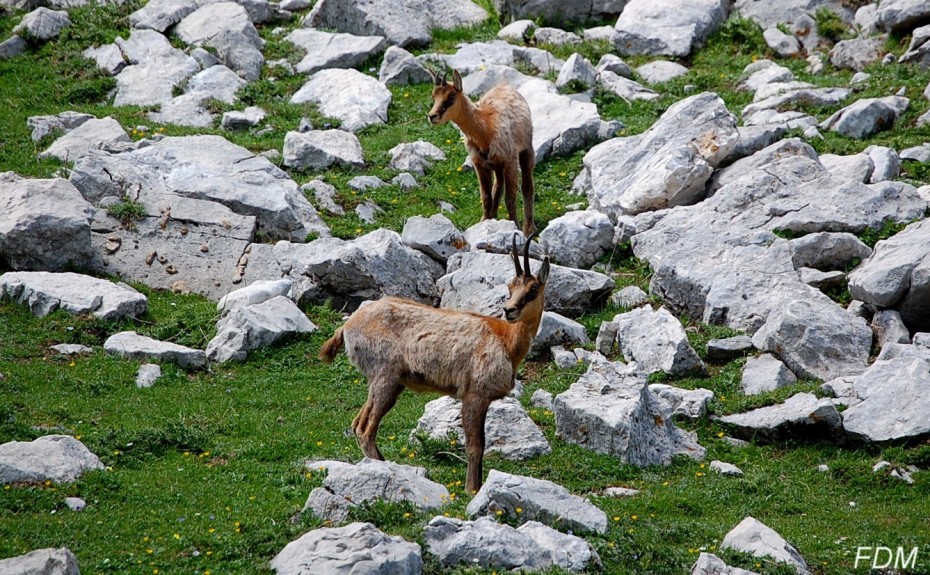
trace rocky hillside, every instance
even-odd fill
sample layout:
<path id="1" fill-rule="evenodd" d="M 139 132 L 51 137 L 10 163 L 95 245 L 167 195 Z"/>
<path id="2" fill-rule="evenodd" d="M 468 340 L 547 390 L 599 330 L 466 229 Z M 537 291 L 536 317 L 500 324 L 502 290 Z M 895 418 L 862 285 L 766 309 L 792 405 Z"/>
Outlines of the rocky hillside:
<path id="1" fill-rule="evenodd" d="M 518 567 L 545 572 L 672 573 L 847 573 L 870 567 L 858 551 L 879 546 L 922 550 L 897 572 L 925 572 L 930 544 L 915 538 L 928 516 L 930 401 L 930 4 L 922 0 L 675 1 L 345 0 L 157 0 L 86 4 L 83 0 L 0 0 L 0 484 L 0 573 L 26 573 L 34 565 L 70 565 L 88 572 L 348 573 L 346 565 L 365 564 L 378 573 L 498 572 Z M 507 219 L 482 221 L 476 175 L 455 126 L 428 123 L 433 76 L 455 69 L 473 100 L 504 82 L 524 96 L 532 114 L 538 239 L 527 246 L 534 270 L 545 255 L 552 261 L 542 324 L 513 396 L 493 404 L 487 420 L 486 484 L 478 493 L 462 493 L 464 438 L 458 401 L 405 394 L 379 433 L 387 463 L 363 460 L 347 429 L 365 398 L 365 384 L 345 358 L 325 367 L 315 352 L 346 316 L 367 301 L 390 295 L 499 317 L 513 271 L 509 247 L 526 242 L 517 225 Z"/>

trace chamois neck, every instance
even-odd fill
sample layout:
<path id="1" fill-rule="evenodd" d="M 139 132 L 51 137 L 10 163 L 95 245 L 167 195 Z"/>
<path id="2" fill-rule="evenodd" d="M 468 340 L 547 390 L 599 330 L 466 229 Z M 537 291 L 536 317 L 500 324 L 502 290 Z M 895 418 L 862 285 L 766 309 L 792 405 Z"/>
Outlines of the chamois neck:
<path id="1" fill-rule="evenodd" d="M 488 127 L 486 119 L 482 117 L 481 109 L 476 105 L 463 93 L 461 97 L 462 104 L 461 108 L 461 112 L 454 121 L 467 137 L 478 144 L 482 149 L 486 149 L 490 139 L 488 132 Z"/>
<path id="2" fill-rule="evenodd" d="M 538 331 L 541 322 L 542 306 L 540 306 L 540 311 L 524 321 L 520 321 L 509 325 L 511 329 L 511 336 L 508 347 L 515 368 L 524 359 L 527 354 Z"/>

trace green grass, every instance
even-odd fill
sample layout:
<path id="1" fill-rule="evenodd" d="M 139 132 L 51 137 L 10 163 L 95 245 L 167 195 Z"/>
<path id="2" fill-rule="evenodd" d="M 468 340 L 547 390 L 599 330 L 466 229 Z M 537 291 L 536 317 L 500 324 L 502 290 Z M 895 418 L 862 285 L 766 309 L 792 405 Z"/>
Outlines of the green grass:
<path id="1" fill-rule="evenodd" d="M 74 433 L 104 460 L 108 470 L 89 473 L 71 485 L 6 486 L 0 490 L 0 558 L 43 547 L 68 546 L 78 555 L 83 573 L 263 573 L 272 557 L 291 540 L 323 523 L 311 516 L 292 521 L 322 477 L 301 467 L 307 458 L 360 459 L 361 453 L 346 432 L 367 394 L 363 380 L 342 355 L 330 366 L 316 360 L 317 349 L 343 319 L 327 305 L 304 310 L 321 330 L 251 354 L 249 360 L 192 373 L 164 364 L 164 377 L 148 390 L 133 385 L 138 362 L 107 357 L 100 346 L 109 335 L 124 329 L 202 349 L 215 333 L 216 305 L 201 298 L 160 292 L 138 286 L 149 298 L 149 312 L 142 318 L 113 323 L 57 312 L 41 320 L 8 301 L 0 304 L 0 442 L 32 439 L 50 432 Z M 559 394 L 577 380 L 584 368 L 560 371 L 545 360 L 523 365 L 524 403 L 552 444 L 552 454 L 516 463 L 489 454 L 485 467 L 549 479 L 590 498 L 607 513 L 611 526 L 607 534 L 586 537 L 601 555 L 605 573 L 685 574 L 701 550 L 716 551 L 725 533 L 746 515 L 754 515 L 794 543 L 819 575 L 851 574 L 857 546 L 921 547 L 922 572 L 927 572 L 926 518 L 930 516 L 930 474 L 921 470 L 913 487 L 870 471 L 876 460 L 930 467 L 930 444 L 872 447 L 795 442 L 734 448 L 721 439 L 729 430 L 710 419 L 678 424 L 696 432 L 709 457 L 737 464 L 746 474 L 740 478 L 719 477 L 701 463 L 683 459 L 666 468 L 637 468 L 560 441 L 552 412 L 530 407 L 528 399 L 537 388 Z M 0 63 L 0 170 L 47 178 L 66 165 L 35 157 L 53 138 L 32 144 L 25 118 L 70 109 L 114 117 L 129 129 L 143 124 L 171 135 L 215 132 L 255 152 L 281 148 L 284 135 L 306 116 L 318 127 L 331 122 L 311 106 L 288 103 L 304 79 L 273 68 L 242 91 L 237 106 L 214 103 L 215 112 L 257 104 L 269 112 L 266 135 L 152 126 L 141 108 L 114 108 L 103 102 L 114 83 L 80 56 L 81 49 L 127 35 L 129 15 L 139 4 L 72 9 L 73 26 L 57 41 L 32 48 L 29 55 Z M 431 127 L 426 120 L 430 86 L 393 87 L 388 124 L 360 132 L 367 169 L 288 173 L 300 184 L 318 177 L 335 185 L 347 217 L 324 216 L 336 236 L 350 238 L 383 226 L 400 231 L 407 217 L 437 213 L 440 199 L 459 208 L 450 218 L 462 229 L 476 222 L 480 213 L 474 174 L 458 170 L 466 153 L 453 126 Z M 736 114 L 753 96 L 737 89 L 747 63 L 771 56 L 756 25 L 732 19 L 687 64 L 691 73 L 662 85 L 660 100 L 629 104 L 599 90 L 594 97 L 603 118 L 623 121 L 626 135 L 644 132 L 671 104 L 696 91 L 714 90 Z M 406 392 L 383 423 L 379 441 L 387 459 L 424 466 L 457 497 L 443 512 L 463 518 L 469 495 L 462 491 L 465 467 L 457 447 L 406 442 L 429 397 Z M 812 143 L 819 152 L 856 153 L 872 143 L 904 148 L 930 140 L 930 129 L 913 127 L 923 108 L 919 95 L 930 79 L 930 72 L 910 66 L 874 66 L 860 96 L 884 96 L 904 85 L 913 103 L 894 129 L 858 142 L 830 134 Z M 744 359 L 709 364 L 706 377 L 655 378 L 681 387 L 713 389 L 712 415 L 727 414 L 774 403 L 799 390 L 818 392 L 819 382 L 804 381 L 791 388 L 748 398 L 737 392 Z M 355 194 L 344 184 L 362 172 L 389 180 L 397 173 L 387 168 L 390 147 L 419 139 L 434 143 L 447 154 L 406 193 L 395 186 Z M 583 151 L 536 166 L 537 224 L 544 224 L 584 198 L 571 195 L 571 182 L 581 169 Z M 352 519 L 372 521 L 385 531 L 422 543 L 422 526 L 433 516 L 407 506 L 378 503 L 355 510 Z M 620 245 L 599 262 L 612 270 L 618 286 L 648 287 L 651 271 Z M 493 39 L 500 25 L 494 16 L 474 28 L 438 33 L 430 49 L 450 53 L 459 42 Z M 853 73 L 829 69 L 821 76 L 806 75 L 803 60 L 779 60 L 804 80 L 820 86 L 845 86 Z M 734 331 L 684 320 L 693 345 L 703 357 L 707 340 L 734 335 Z M 726 561 L 767 575 L 789 573 L 785 567 L 725 552 Z M 369 197 L 385 209 L 375 225 L 363 224 L 350 210 Z M 268 59 L 302 57 L 265 26 Z M 593 339 L 600 323 L 625 310 L 609 306 L 578 318 Z M 90 344 L 96 351 L 73 359 L 58 357 L 49 347 L 61 342 Z M 587 43 L 575 48 L 552 48 L 560 59 L 577 50 L 595 62 L 608 44 Z M 635 487 L 640 496 L 607 500 L 597 495 L 607 486 Z M 491 573 L 467 568 L 444 570 L 426 555 L 426 573 Z M 927 169 L 905 164 L 906 176 L 917 184 L 930 180 Z M 71 494 L 89 501 L 85 512 L 70 512 L 62 503 Z M 0 20 L 0 36 L 6 37 L 20 14 Z M 891 39 L 890 48 L 900 54 L 907 39 Z M 875 230 L 873 242 L 897 230 Z M 832 468 L 828 474 L 814 470 L 822 462 Z M 375 57 L 359 69 L 380 66 Z M 128 221 L 138 214 L 123 205 Z M 635 67 L 648 59 L 628 58 Z M 813 111 L 823 120 L 830 110 Z"/>

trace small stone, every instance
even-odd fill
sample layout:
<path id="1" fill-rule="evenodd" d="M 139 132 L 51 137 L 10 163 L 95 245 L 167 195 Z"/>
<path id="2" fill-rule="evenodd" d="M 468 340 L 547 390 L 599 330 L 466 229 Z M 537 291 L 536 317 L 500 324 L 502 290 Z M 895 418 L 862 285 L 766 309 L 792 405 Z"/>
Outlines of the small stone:
<path id="1" fill-rule="evenodd" d="M 550 347 L 550 350 L 553 356 L 553 359 L 557 366 L 562 369 L 567 369 L 577 365 L 578 359 L 574 353 L 566 350 L 562 345 Z"/>
<path id="2" fill-rule="evenodd" d="M 824 464 L 820 464 L 816 468 L 818 472 L 825 473 L 830 471 L 830 467 L 828 465 Z"/>
<path id="3" fill-rule="evenodd" d="M 735 465 L 717 460 L 713 460 L 709 466 L 710 469 L 722 475 L 735 476 L 742 476 L 744 472 Z"/>
<path id="4" fill-rule="evenodd" d="M 82 499 L 78 497 L 67 497 L 64 501 L 65 505 L 70 509 L 74 511 L 83 511 L 86 507 L 86 502 Z"/>
<path id="5" fill-rule="evenodd" d="M 139 367 L 136 379 L 136 384 L 137 388 L 147 388 L 152 387 L 157 379 L 162 375 L 160 366 L 157 364 L 144 364 Z"/>
<path id="6" fill-rule="evenodd" d="M 548 410 L 553 410 L 553 394 L 542 389 L 537 389 L 531 397 L 531 404 L 536 407 Z"/>
<path id="7" fill-rule="evenodd" d="M 618 498 L 623 497 L 630 497 L 638 495 L 640 491 L 636 489 L 621 487 L 608 487 L 603 491 L 603 496 L 608 497 Z"/>
<path id="8" fill-rule="evenodd" d="M 649 301 L 649 295 L 637 286 L 628 286 L 611 295 L 611 303 L 618 307 L 625 308 L 634 308 L 643 305 Z"/>

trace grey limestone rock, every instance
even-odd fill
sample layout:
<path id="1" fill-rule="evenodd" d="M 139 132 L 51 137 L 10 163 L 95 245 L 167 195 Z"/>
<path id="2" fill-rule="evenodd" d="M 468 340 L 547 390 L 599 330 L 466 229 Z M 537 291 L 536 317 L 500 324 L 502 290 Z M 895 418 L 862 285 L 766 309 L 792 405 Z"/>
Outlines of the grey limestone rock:
<path id="1" fill-rule="evenodd" d="M 81 53 L 86 58 L 94 60 L 98 68 L 104 71 L 110 76 L 114 76 L 120 72 L 126 64 L 121 52 L 116 44 L 108 44 L 98 47 L 89 47 Z"/>
<path id="2" fill-rule="evenodd" d="M 176 363 L 181 367 L 187 369 L 198 369 L 207 367 L 207 358 L 203 351 L 172 343 L 161 341 L 145 336 L 140 335 L 133 331 L 123 331 L 110 336 L 104 343 L 104 350 L 110 353 L 123 358 Z"/>
<path id="3" fill-rule="evenodd" d="M 782 362 L 770 354 L 763 354 L 757 357 L 750 358 L 745 364 L 742 374 L 740 387 L 745 394 L 754 395 L 790 385 L 796 382 L 796 377 Z"/>
<path id="4" fill-rule="evenodd" d="M 876 18 L 881 29 L 891 32 L 905 33 L 910 29 L 927 21 L 930 16 L 930 5 L 920 0 L 886 0 L 880 4 L 876 11 Z"/>
<path id="5" fill-rule="evenodd" d="M 685 455 L 699 460 L 704 457 L 705 449 L 698 444 L 695 434 L 683 431 L 675 426 L 650 391 L 644 374 L 632 372 L 607 362 L 596 362 L 591 364 L 587 372 L 565 392 L 556 396 L 554 401 L 557 433 L 564 440 L 598 452 L 615 456 L 623 463 L 641 466 L 670 464 L 674 456 Z"/>
<path id="6" fill-rule="evenodd" d="M 908 99 L 898 96 L 890 96 L 882 98 L 872 98 L 862 99 L 838 111 L 821 123 L 822 128 L 829 129 L 847 137 L 862 139 L 880 131 L 890 129 L 898 118 L 908 106 Z"/>
<path id="7" fill-rule="evenodd" d="M 930 431 L 930 411 L 927 404 L 930 387 L 930 356 L 925 352 L 914 351 L 885 359 L 881 357 L 884 353 L 884 348 L 878 360 L 864 373 L 852 382 L 856 397 L 862 400 L 842 412 L 844 427 L 848 436 L 854 440 L 866 442 L 890 442 L 926 436 Z M 917 346 L 901 346 L 905 348 L 917 348 Z"/>
<path id="8" fill-rule="evenodd" d="M 810 393 L 799 393 L 790 397 L 783 403 L 755 409 L 747 412 L 720 417 L 719 421 L 732 427 L 745 437 L 754 437 L 765 440 L 773 441 L 791 437 L 811 437 L 838 440 L 842 439 L 843 423 L 834 403 L 828 398 L 819 399 Z"/>
<path id="9" fill-rule="evenodd" d="M 536 23 L 530 19 L 515 19 L 512 22 L 502 27 L 496 36 L 500 39 L 505 40 L 510 40 L 522 43 L 528 39 L 536 27 Z"/>
<path id="10" fill-rule="evenodd" d="M 746 517 L 725 536 L 720 548 L 749 553 L 756 557 L 765 557 L 773 559 L 778 562 L 786 563 L 794 567 L 799 575 L 809 575 L 809 569 L 806 562 L 796 549 L 775 531 L 752 517 Z"/>
<path id="11" fill-rule="evenodd" d="M 421 175 L 436 161 L 446 161 L 446 154 L 435 145 L 423 140 L 418 140 L 411 143 L 401 143 L 390 149 L 391 159 L 388 167 L 393 169 L 406 171 Z"/>
<path id="12" fill-rule="evenodd" d="M 264 44 L 252 22 L 245 7 L 235 2 L 223 1 L 199 5 L 197 9 L 183 18 L 174 28 L 173 33 L 189 45 L 203 45 L 223 31 L 232 31 L 241 33 L 257 48 L 261 49 Z"/>
<path id="13" fill-rule="evenodd" d="M 544 311 L 542 317 L 539 329 L 533 341 L 531 351 L 538 353 L 548 349 L 555 345 L 562 344 L 585 344 L 590 343 L 584 326 L 555 312 Z"/>
<path id="14" fill-rule="evenodd" d="M 861 71 L 870 64 L 881 60 L 884 53 L 884 47 L 887 41 L 887 35 L 881 35 L 864 38 L 858 38 L 839 41 L 830 52 L 830 61 L 836 68 L 844 68 Z"/>
<path id="15" fill-rule="evenodd" d="M 870 179 L 875 168 L 874 163 L 869 155 L 864 153 L 860 153 L 846 156 L 842 156 L 830 154 L 821 154 L 819 160 L 831 173 L 845 177 L 860 182 L 869 183 Z"/>
<path id="16" fill-rule="evenodd" d="M 221 128 L 228 130 L 244 130 L 255 127 L 263 121 L 268 114 L 260 107 L 250 106 L 241 111 L 234 111 L 224 112 L 220 124 Z"/>
<path id="17" fill-rule="evenodd" d="M 377 189 L 385 186 L 388 184 L 376 176 L 366 176 L 355 176 L 346 183 L 347 187 L 358 192 L 364 192 L 370 189 Z"/>
<path id="18" fill-rule="evenodd" d="M 25 52 L 28 46 L 27 42 L 20 36 L 15 34 L 0 43 L 0 61 L 13 58 Z"/>
<path id="19" fill-rule="evenodd" d="M 813 287 L 822 291 L 841 286 L 846 282 L 846 274 L 840 270 L 826 271 L 826 272 L 811 268 L 803 267 L 798 268 L 799 277 L 802 283 Z"/>
<path id="20" fill-rule="evenodd" d="M 515 63 L 524 63 L 542 75 L 553 74 L 559 74 L 566 62 L 556 57 L 550 52 L 546 50 L 529 46 L 527 47 L 514 47 L 513 52 Z"/>
<path id="21" fill-rule="evenodd" d="M 130 138 L 118 121 L 109 116 L 102 119 L 90 119 L 82 123 L 59 138 L 47 149 L 38 156 L 42 158 L 54 157 L 66 162 L 72 162 L 82 155 L 93 149 L 105 149 L 111 145 L 131 142 Z"/>
<path id="22" fill-rule="evenodd" d="M 581 38 L 576 34 L 558 28 L 550 27 L 537 27 L 534 32 L 534 38 L 537 43 L 560 45 L 571 44 L 581 44 Z"/>
<path id="23" fill-rule="evenodd" d="M 629 0 L 603 0 L 596 2 L 592 2 L 585 0 L 536 0 L 528 2 L 524 0 L 494 0 L 494 6 L 501 16 L 515 19 L 520 18 L 541 18 L 546 21 L 564 21 L 583 22 L 619 15 Z"/>
<path id="24" fill-rule="evenodd" d="M 311 511 L 320 518 L 329 519 L 334 522 L 346 521 L 350 507 L 373 501 L 408 502 L 420 509 L 438 509 L 448 501 L 449 493 L 445 486 L 427 479 L 425 468 L 402 465 L 387 461 L 381 461 L 365 458 L 355 465 L 337 461 L 312 461 L 306 463 L 306 468 L 312 472 L 327 471 L 322 485 L 311 492 L 303 511 Z M 328 505 L 319 506 L 320 502 L 327 502 Z"/>
<path id="25" fill-rule="evenodd" d="M 589 268 L 608 250 L 613 246 L 614 230 L 609 218 L 602 213 L 591 211 L 571 211 L 550 221 L 546 228 L 540 233 L 539 240 L 544 251 L 557 263 L 574 268 Z"/>
<path id="26" fill-rule="evenodd" d="M 294 283 L 289 279 L 263 280 L 256 281 L 245 287 L 233 291 L 223 296 L 217 304 L 217 311 L 222 319 L 230 313 L 249 306 L 262 303 L 278 296 L 288 296 Z"/>
<path id="27" fill-rule="evenodd" d="M 818 8 L 825 8 L 834 12 L 845 22 L 851 22 L 853 17 L 853 11 L 840 0 L 783 0 L 777 4 L 755 0 L 736 0 L 733 11 L 741 17 L 752 19 L 763 28 L 769 28 L 781 23 L 786 24 L 793 24 L 808 14 L 814 14 Z"/>
<path id="28" fill-rule="evenodd" d="M 70 356 L 71 355 L 79 355 L 91 353 L 94 349 L 80 344 L 58 344 L 49 347 L 62 355 Z M 1 278 L 0 281 L 4 281 Z"/>
<path id="29" fill-rule="evenodd" d="M 373 524 L 356 522 L 343 527 L 333 528 L 319 528 L 308 532 L 299 538 L 289 543 L 271 560 L 271 568 L 279 575 L 307 575 L 314 573 L 337 575 L 373 574 L 401 574 L 420 575 L 423 565 L 419 544 L 407 542 L 401 536 L 390 536 L 377 529 Z"/>
<path id="30" fill-rule="evenodd" d="M 313 130 L 305 132 L 290 131 L 285 136 L 283 151 L 283 161 L 285 166 L 297 168 L 315 170 L 324 169 L 334 165 L 358 168 L 364 167 L 364 157 L 360 141 L 353 133 L 340 130 Z"/>
<path id="31" fill-rule="evenodd" d="M 902 150 L 898 156 L 903 160 L 907 160 L 927 164 L 925 163 L 930 163 L 930 145 L 924 142 L 924 144 Z"/>
<path id="32" fill-rule="evenodd" d="M 12 441 L 0 445 L 0 484 L 19 483 L 40 483 L 46 481 L 57 483 L 72 483 L 87 471 L 102 470 L 104 466 L 97 456 L 88 450 L 83 443 L 69 435 L 46 435 L 30 442 Z"/>
<path id="33" fill-rule="evenodd" d="M 674 1 L 662 0 L 630 0 L 624 9 L 615 25 L 615 32 L 611 42 L 620 54 L 644 54 L 678 56 L 686 56 L 704 44 L 708 36 L 716 30 L 726 19 L 729 11 L 729 3 L 721 0 L 701 0 L 683 5 Z"/>
<path id="34" fill-rule="evenodd" d="M 149 29 L 163 33 L 172 26 L 180 22 L 183 18 L 197 10 L 199 3 L 195 0 L 150 0 L 141 8 L 129 15 L 129 22 L 134 29 Z"/>
<path id="35" fill-rule="evenodd" d="M 881 349 L 886 343 L 890 342 L 906 344 L 911 342 L 910 334 L 899 313 L 895 310 L 880 310 L 874 314 L 871 325 L 876 337 L 876 346 Z"/>
<path id="36" fill-rule="evenodd" d="M 0 276 L 0 295 L 27 306 L 34 315 L 42 318 L 59 308 L 73 314 L 92 314 L 101 320 L 114 321 L 124 318 L 138 318 L 145 314 L 147 307 L 147 297 L 123 283 L 117 283 L 71 272 L 8 272 Z"/>
<path id="37" fill-rule="evenodd" d="M 30 270 L 61 271 L 74 267 L 81 268 L 87 266 L 93 256 L 91 241 L 91 224 L 95 210 L 66 179 L 26 179 L 9 172 L 0 174 L 0 256 L 13 270 Z"/>
<path id="38" fill-rule="evenodd" d="M 221 363 L 232 360 L 242 361 L 246 359 L 248 351 L 268 346 L 288 335 L 302 333 L 313 333 L 317 328 L 289 298 L 279 295 L 262 302 L 238 308 L 221 319 L 217 324 L 217 335 L 207 344 L 206 355 L 208 359 Z"/>
<path id="39" fill-rule="evenodd" d="M 39 7 L 25 15 L 19 24 L 13 28 L 13 33 L 42 42 L 48 41 L 58 36 L 63 29 L 71 24 L 67 11 L 51 10 L 44 7 Z"/>
<path id="40" fill-rule="evenodd" d="M 690 575 L 758 575 L 758 574 L 739 568 L 726 565 L 725 562 L 715 555 L 710 553 L 701 552 L 697 560 L 691 569 Z"/>
<path id="41" fill-rule="evenodd" d="M 602 55 L 596 67 L 596 72 L 599 74 L 603 72 L 608 71 L 625 78 L 631 78 L 633 74 L 632 68 L 618 56 L 614 54 L 607 53 L 607 54 Z"/>
<path id="42" fill-rule="evenodd" d="M 432 78 L 424 65 L 409 52 L 397 46 L 389 46 L 385 52 L 379 74 L 379 80 L 386 85 L 406 85 L 430 82 Z"/>
<path id="43" fill-rule="evenodd" d="M 655 84 L 667 82 L 678 77 L 688 73 L 688 68 L 677 63 L 664 60 L 656 60 L 640 66 L 635 70 L 638 76 L 642 78 L 647 84 Z"/>
<path id="44" fill-rule="evenodd" d="M 611 303 L 622 308 L 635 308 L 641 306 L 649 301 L 649 295 L 637 286 L 627 286 L 612 294 L 611 297 Z"/>
<path id="45" fill-rule="evenodd" d="M 464 236 L 447 217 L 441 214 L 436 214 L 428 218 L 413 216 L 406 221 L 401 235 L 403 243 L 422 252 L 444 265 L 451 255 L 467 250 L 469 246 Z"/>
<path id="46" fill-rule="evenodd" d="M 470 518 L 487 515 L 494 516 L 498 510 L 509 516 L 519 515 L 522 519 L 538 521 L 554 527 L 577 532 L 607 533 L 607 517 L 605 513 L 586 499 L 572 494 L 565 488 L 550 481 L 491 470 L 484 484 L 468 505 L 466 510 Z"/>
<path id="47" fill-rule="evenodd" d="M 79 575 L 79 566 L 76 556 L 67 548 L 50 548 L 34 550 L 24 555 L 7 558 L 0 560 L 0 573 L 8 575 Z"/>
<path id="48" fill-rule="evenodd" d="M 454 255 L 449 259 L 446 275 L 439 279 L 437 286 L 441 297 L 441 306 L 468 310 L 499 317 L 504 302 L 508 299 L 507 283 L 514 276 L 514 265 L 511 256 L 471 251 Z M 613 287 L 613 281 L 605 275 L 595 272 L 552 265 L 546 292 L 545 309 L 567 316 L 575 316 L 597 307 L 605 300 Z M 535 274 L 541 264 L 536 260 L 531 259 L 531 266 Z"/>
<path id="49" fill-rule="evenodd" d="M 581 538 L 559 532 L 536 521 L 529 521 L 517 528 L 499 524 L 489 517 L 483 517 L 473 521 L 465 521 L 455 518 L 437 516 L 423 529 L 428 551 L 437 558 L 443 567 L 452 567 L 462 565 L 492 569 L 546 570 L 554 567 L 578 572 L 601 565 L 600 560 L 595 550 Z"/>
<path id="50" fill-rule="evenodd" d="M 584 157 L 584 171 L 589 183 L 587 193 L 591 206 L 614 219 L 623 214 L 635 214 L 645 211 L 693 203 L 703 196 L 705 184 L 714 170 L 736 145 L 738 138 L 734 118 L 715 94 L 703 93 L 683 100 L 671 106 L 649 130 L 637 136 L 615 138 L 592 148 Z"/>
<path id="51" fill-rule="evenodd" d="M 129 105 L 148 106 L 159 105 L 171 101 L 174 89 L 199 71 L 200 67 L 195 59 L 172 47 L 167 39 L 161 34 L 153 30 L 137 30 L 132 31 L 127 41 L 117 37 L 116 42 L 129 64 L 123 68 L 116 77 L 117 87 L 113 102 L 116 107 Z"/>
<path id="52" fill-rule="evenodd" d="M 658 93 L 627 77 L 619 75 L 607 69 L 604 69 L 598 72 L 598 86 L 603 89 L 612 92 L 625 101 L 644 100 L 655 100 L 661 97 Z"/>
<path id="53" fill-rule="evenodd" d="M 83 511 L 86 507 L 86 501 L 78 497 L 67 497 L 63 500 L 66 506 L 73 511 Z"/>
<path id="54" fill-rule="evenodd" d="M 430 43 L 433 29 L 449 29 L 479 24 L 487 18 L 486 10 L 469 0 L 377 0 L 361 3 L 350 0 L 321 0 L 315 4 L 313 9 L 303 21 L 305 28 L 329 29 L 364 36 L 378 35 L 385 37 L 389 44 L 404 47 L 425 45 Z"/>
<path id="55" fill-rule="evenodd" d="M 161 368 L 158 364 L 142 364 L 138 369 L 135 383 L 137 388 L 147 388 L 152 387 L 157 380 L 162 375 Z"/>
<path id="56" fill-rule="evenodd" d="M 219 61 L 235 72 L 246 81 L 251 82 L 257 81 L 260 77 L 265 60 L 260 48 L 247 33 L 233 29 L 223 29 L 213 36 L 204 41 L 204 45 L 214 49 Z"/>
<path id="57" fill-rule="evenodd" d="M 307 244 L 280 243 L 274 246 L 275 257 L 290 273 L 298 301 L 302 303 L 321 303 L 331 298 L 336 306 L 354 309 L 365 300 L 373 300 L 385 296 L 398 296 L 432 304 L 439 298 L 436 280 L 443 274 L 443 267 L 426 255 L 403 244 L 400 234 L 386 229 L 379 229 L 350 241 L 334 238 L 321 238 Z M 396 270 L 405 270 L 406 274 L 398 274 Z"/>
<path id="58" fill-rule="evenodd" d="M 897 152 L 893 149 L 884 146 L 870 145 L 862 152 L 869 156 L 873 163 L 874 167 L 872 174 L 869 179 L 869 183 L 877 183 L 896 179 L 900 173 L 901 169 L 901 160 Z"/>
<path id="59" fill-rule="evenodd" d="M 498 453 L 501 457 L 511 460 L 523 460 L 550 453 L 551 447 L 540 429 L 532 420 L 517 399 L 507 397 L 491 403 L 485 422 L 485 453 Z M 464 446 L 466 439 L 462 425 L 461 402 L 451 397 L 445 396 L 429 402 L 425 407 L 424 412 L 411 434 L 411 438 L 415 440 L 419 434 L 424 434 L 432 439 L 444 441 L 453 436 L 459 445 Z"/>
<path id="60" fill-rule="evenodd" d="M 325 69 L 311 75 L 307 82 L 291 97 L 291 104 L 310 102 L 317 104 L 320 114 L 341 120 L 341 130 L 356 132 L 370 125 L 386 123 L 388 109 L 392 96 L 390 91 L 379 81 L 354 69 Z"/>
<path id="61" fill-rule="evenodd" d="M 709 468 L 713 471 L 717 472 L 718 474 L 732 476 L 743 476 L 743 471 L 733 464 L 724 462 L 717 460 L 715 460 L 710 463 Z"/>
<path id="62" fill-rule="evenodd" d="M 706 415 L 708 404 L 714 398 L 714 393 L 708 389 L 700 388 L 690 390 L 678 388 L 664 384 L 649 384 L 649 390 L 657 396 L 664 405 L 665 410 L 669 417 L 679 415 L 691 419 L 697 419 Z"/>
<path id="63" fill-rule="evenodd" d="M 515 64 L 515 47 L 507 42 L 500 40 L 496 40 L 488 42 L 458 43 L 456 52 L 452 54 L 439 54 L 431 55 L 429 59 L 437 63 L 445 63 L 446 67 L 457 70 L 465 76 L 493 65 L 501 65 L 511 67 Z"/>
<path id="64" fill-rule="evenodd" d="M 593 64 L 578 53 L 573 53 L 565 62 L 561 68 L 555 83 L 557 88 L 561 88 L 569 85 L 574 82 L 579 84 L 585 88 L 588 88 L 594 85 L 596 78 L 596 72 Z"/>
<path id="65" fill-rule="evenodd" d="M 767 45 L 780 56 L 787 58 L 797 56 L 801 51 L 801 45 L 797 38 L 792 35 L 783 32 L 777 28 L 769 28 L 764 31 L 763 35 Z"/>
<path id="66" fill-rule="evenodd" d="M 754 349 L 751 338 L 746 335 L 741 335 L 723 339 L 713 339 L 708 342 L 706 350 L 708 359 L 716 361 L 727 361 L 739 357 L 748 352 Z"/>
<path id="67" fill-rule="evenodd" d="M 66 111 L 56 115 L 38 116 L 32 116 L 27 119 L 27 125 L 32 131 L 31 138 L 33 142 L 37 142 L 47 135 L 57 130 L 66 133 L 76 128 L 82 124 L 90 120 L 95 119 L 94 115 L 70 111 Z"/>
<path id="68" fill-rule="evenodd" d="M 305 51 L 307 55 L 295 66 L 298 73 L 310 74 L 329 68 L 350 68 L 355 67 L 384 49 L 386 44 L 384 38 L 380 36 L 356 36 L 351 34 L 326 32 L 319 30 L 304 28 L 298 28 L 287 35 L 284 39 Z"/>
<path id="69" fill-rule="evenodd" d="M 703 363 L 691 346 L 680 321 L 664 308 L 654 311 L 647 305 L 615 316 L 613 321 L 617 326 L 617 337 L 621 351 L 628 362 L 635 361 L 641 369 L 647 373 L 663 372 L 675 376 L 682 376 L 689 373 L 705 371 Z"/>

